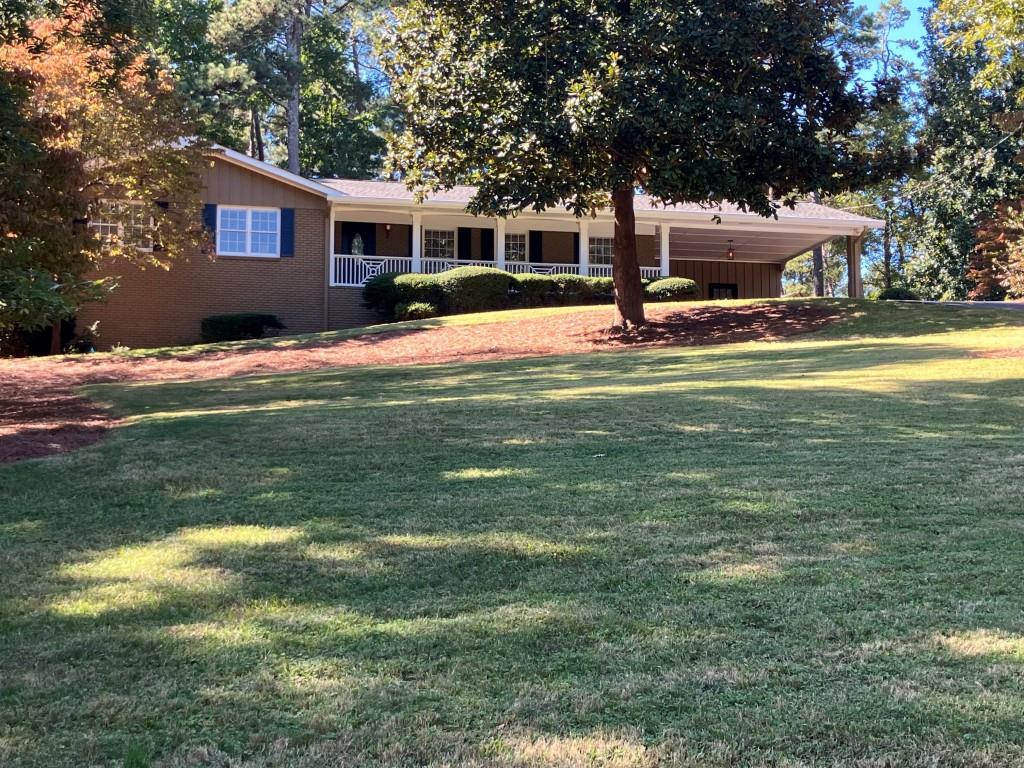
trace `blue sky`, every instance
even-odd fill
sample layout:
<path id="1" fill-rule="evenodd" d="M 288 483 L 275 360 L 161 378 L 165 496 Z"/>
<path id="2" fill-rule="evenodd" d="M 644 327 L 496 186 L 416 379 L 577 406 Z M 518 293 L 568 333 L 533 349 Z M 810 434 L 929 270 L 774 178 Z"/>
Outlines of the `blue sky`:
<path id="1" fill-rule="evenodd" d="M 922 41 L 924 36 L 923 13 L 932 6 L 930 0 L 903 0 L 910 13 L 910 18 L 905 26 L 900 32 L 900 37 Z M 870 10 L 878 9 L 880 0 L 859 0 Z"/>

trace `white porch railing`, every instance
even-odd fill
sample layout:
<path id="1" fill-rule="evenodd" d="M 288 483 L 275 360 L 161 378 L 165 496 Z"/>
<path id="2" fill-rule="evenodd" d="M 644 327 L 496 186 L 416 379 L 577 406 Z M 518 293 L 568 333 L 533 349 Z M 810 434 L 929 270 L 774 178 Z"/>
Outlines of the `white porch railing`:
<path id="1" fill-rule="evenodd" d="M 377 256 L 334 254 L 332 259 L 329 284 L 334 287 L 360 287 L 369 279 L 383 273 L 396 272 L 408 273 L 413 271 L 413 261 L 411 257 Z M 569 274 L 580 275 L 580 265 L 568 263 L 552 263 L 508 261 L 504 267 L 505 271 L 514 274 L 532 273 L 546 275 Z M 419 272 L 425 274 L 436 274 L 463 266 L 498 267 L 494 261 L 445 259 L 421 259 Z M 588 272 L 589 276 L 612 277 L 612 265 L 589 265 Z M 654 279 L 661 276 L 660 267 L 640 266 L 641 277 Z"/>

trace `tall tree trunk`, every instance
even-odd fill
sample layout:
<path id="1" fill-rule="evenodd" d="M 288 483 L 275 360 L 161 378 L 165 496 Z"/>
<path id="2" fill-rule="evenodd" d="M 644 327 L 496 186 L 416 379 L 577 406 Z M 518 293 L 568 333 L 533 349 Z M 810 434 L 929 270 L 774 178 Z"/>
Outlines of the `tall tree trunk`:
<path id="1" fill-rule="evenodd" d="M 256 106 L 252 106 L 250 110 L 250 136 L 249 155 L 261 161 L 265 161 L 265 152 L 261 120 L 260 115 Z"/>
<path id="2" fill-rule="evenodd" d="M 824 272 L 824 259 L 823 246 L 819 244 L 812 249 L 812 266 L 813 288 L 814 296 L 819 297 L 824 297 L 826 290 Z"/>
<path id="3" fill-rule="evenodd" d="M 288 90 L 287 111 L 287 157 L 288 171 L 299 174 L 300 89 L 302 80 L 301 63 L 301 53 L 305 16 L 301 11 L 297 11 L 290 24 L 287 35 L 287 57 L 289 65 L 287 76 Z"/>
<path id="4" fill-rule="evenodd" d="M 813 289 L 815 297 L 824 297 L 826 293 L 824 270 L 824 259 L 823 246 L 819 244 L 812 249 L 812 271 Z M 812 193 L 812 199 L 814 203 L 820 204 L 820 194 L 816 191 Z"/>
<path id="5" fill-rule="evenodd" d="M 51 355 L 56 355 L 61 353 L 61 320 L 57 319 L 51 325 L 50 343 L 49 354 Z"/>
<path id="6" fill-rule="evenodd" d="M 623 187 L 613 192 L 612 197 L 615 221 L 614 226 L 614 245 L 613 274 L 616 308 L 616 325 L 627 331 L 646 325 L 643 302 L 643 290 L 638 260 L 634 208 L 634 190 L 630 187 Z"/>
<path id="7" fill-rule="evenodd" d="M 882 268 L 883 288 L 887 289 L 892 287 L 893 258 L 892 239 L 891 217 L 888 211 L 886 211 L 885 225 L 883 231 L 883 261 Z"/>

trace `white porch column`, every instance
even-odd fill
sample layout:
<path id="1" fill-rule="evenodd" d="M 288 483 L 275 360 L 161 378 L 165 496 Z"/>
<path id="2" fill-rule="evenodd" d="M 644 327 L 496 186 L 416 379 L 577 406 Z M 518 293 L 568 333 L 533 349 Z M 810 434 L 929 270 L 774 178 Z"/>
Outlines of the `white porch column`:
<path id="1" fill-rule="evenodd" d="M 419 212 L 413 212 L 412 217 L 411 260 L 411 270 L 414 274 L 422 272 L 422 214 Z"/>
<path id="2" fill-rule="evenodd" d="M 659 224 L 660 244 L 659 256 L 660 274 L 663 278 L 670 276 L 670 225 L 663 223 Z"/>
<path id="3" fill-rule="evenodd" d="M 497 218 L 495 221 L 495 236 L 494 249 L 495 265 L 497 269 L 505 270 L 506 266 L 505 235 L 506 223 L 505 218 Z"/>
<path id="4" fill-rule="evenodd" d="M 578 254 L 579 268 L 579 274 L 585 276 L 589 274 L 589 222 L 584 219 L 580 219 L 578 223 L 579 231 L 579 250 Z"/>

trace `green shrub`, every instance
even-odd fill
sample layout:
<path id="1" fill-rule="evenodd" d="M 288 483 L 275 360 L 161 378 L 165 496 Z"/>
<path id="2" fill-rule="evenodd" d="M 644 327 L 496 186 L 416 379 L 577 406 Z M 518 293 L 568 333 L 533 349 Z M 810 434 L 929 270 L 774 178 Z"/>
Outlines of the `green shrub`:
<path id="1" fill-rule="evenodd" d="M 506 271 L 485 267 L 460 267 L 435 275 L 436 284 L 440 287 L 442 299 L 440 306 L 445 313 L 475 312 L 505 308 L 510 305 L 510 294 L 516 279 Z"/>
<path id="2" fill-rule="evenodd" d="M 916 301 L 920 300 L 919 295 L 907 288 L 894 286 L 880 291 L 876 297 L 877 300 L 897 300 Z"/>
<path id="3" fill-rule="evenodd" d="M 700 291 L 695 281 L 687 278 L 670 277 L 656 280 L 647 285 L 644 290 L 647 298 L 654 301 L 674 301 L 695 299 L 699 297 Z"/>
<path id="4" fill-rule="evenodd" d="M 415 302 L 397 304 L 394 310 L 395 318 L 400 321 L 409 320 L 426 319 L 439 316 L 440 312 L 438 307 L 434 303 L 417 301 Z"/>
<path id="5" fill-rule="evenodd" d="M 384 273 L 367 280 L 363 287 L 363 301 L 367 307 L 376 310 L 383 316 L 390 319 L 396 317 L 397 307 L 402 304 L 427 303 L 440 306 L 443 298 L 441 288 L 435 275 L 412 273 Z"/>
<path id="6" fill-rule="evenodd" d="M 524 306 L 541 306 L 557 302 L 560 286 L 551 275 L 528 273 L 514 274 L 514 288 L 517 293 L 517 303 Z"/>
<path id="7" fill-rule="evenodd" d="M 203 341 L 209 343 L 263 338 L 269 330 L 282 330 L 286 327 L 275 315 L 262 313 L 236 313 L 211 316 L 201 319 L 201 337 Z"/>
<path id="8" fill-rule="evenodd" d="M 592 300 L 605 301 L 611 301 L 614 296 L 614 280 L 610 277 L 589 277 L 581 278 L 585 281 L 586 289 L 586 296 Z"/>
<path id="9" fill-rule="evenodd" d="M 578 303 L 582 300 L 589 298 L 592 292 L 588 277 L 572 274 L 557 274 L 551 276 L 554 281 L 558 286 L 562 302 L 568 304 Z"/>
<path id="10" fill-rule="evenodd" d="M 368 308 L 376 310 L 384 315 L 391 315 L 398 301 L 395 281 L 400 273 L 389 272 L 380 274 L 368 279 L 363 285 L 362 294 L 364 305 Z"/>

